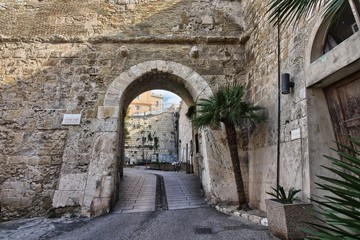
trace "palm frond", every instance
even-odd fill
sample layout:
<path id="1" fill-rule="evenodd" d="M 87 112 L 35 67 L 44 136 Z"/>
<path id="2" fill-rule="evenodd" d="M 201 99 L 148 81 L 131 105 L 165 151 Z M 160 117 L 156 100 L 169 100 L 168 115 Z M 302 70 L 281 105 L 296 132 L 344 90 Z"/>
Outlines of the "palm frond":
<path id="1" fill-rule="evenodd" d="M 360 165 L 360 161 L 357 148 L 358 150 L 360 146 L 360 139 L 356 137 L 348 137 L 353 146 L 346 146 L 346 150 L 350 152 L 351 154 L 334 149 L 331 150 L 337 152 L 341 159 L 325 156 L 333 165 L 329 167 L 321 166 L 324 168 L 337 175 L 337 178 L 333 178 L 326 176 L 317 176 L 325 182 L 323 184 L 316 183 L 317 187 L 327 193 L 323 197 L 316 199 L 312 199 L 313 202 L 318 204 L 320 210 L 316 212 L 322 216 L 323 220 L 318 223 L 308 223 L 312 229 L 305 230 L 312 235 L 310 239 L 338 239 L 360 239 Z M 342 143 L 341 147 L 345 147 Z"/>
<path id="2" fill-rule="evenodd" d="M 243 100 L 245 92 L 241 84 L 235 83 L 230 83 L 222 86 L 212 95 L 206 99 L 200 99 L 196 106 L 197 115 L 193 119 L 193 126 L 196 128 L 201 128 L 209 126 L 217 126 L 221 122 L 227 121 L 231 122 L 235 126 L 240 125 L 244 122 L 240 121 L 240 120 L 245 118 L 255 122 L 260 122 L 264 119 L 259 112 L 262 108 L 256 106 L 252 106 L 251 104 L 244 101 Z"/>
<path id="3" fill-rule="evenodd" d="M 270 13 L 269 17 L 270 21 L 273 25 L 284 25 L 286 26 L 292 23 L 292 22 L 299 23 L 303 17 L 309 16 L 312 12 L 318 8 L 322 11 L 324 18 L 328 20 L 336 19 L 340 15 L 344 8 L 347 1 L 345 0 L 270 0 L 268 7 L 268 13 Z"/>

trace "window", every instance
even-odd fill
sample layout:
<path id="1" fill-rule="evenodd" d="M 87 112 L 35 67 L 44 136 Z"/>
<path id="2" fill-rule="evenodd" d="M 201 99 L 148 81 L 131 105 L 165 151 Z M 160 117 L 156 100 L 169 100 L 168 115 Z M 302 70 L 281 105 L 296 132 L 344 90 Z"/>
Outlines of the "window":
<path id="1" fill-rule="evenodd" d="M 359 31 L 359 26 L 357 26 L 355 18 L 354 13 L 359 16 L 360 10 L 360 5 L 359 1 L 354 1 L 350 0 L 354 4 L 351 7 L 348 1 L 340 17 L 332 23 L 327 33 L 324 46 L 323 55 L 335 47 L 348 38 L 356 32 Z"/>
<path id="2" fill-rule="evenodd" d="M 158 108 L 159 105 L 159 101 L 156 101 L 156 105 Z"/>
<path id="3" fill-rule="evenodd" d="M 135 106 L 136 110 L 140 110 L 140 106 Z"/>

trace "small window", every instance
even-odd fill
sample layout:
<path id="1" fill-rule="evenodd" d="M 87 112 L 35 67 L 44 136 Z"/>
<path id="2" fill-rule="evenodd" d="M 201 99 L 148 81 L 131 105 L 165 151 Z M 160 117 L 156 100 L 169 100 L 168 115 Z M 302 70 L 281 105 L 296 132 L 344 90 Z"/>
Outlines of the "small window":
<path id="1" fill-rule="evenodd" d="M 159 101 L 156 101 L 156 105 L 158 108 L 159 105 Z"/>
<path id="2" fill-rule="evenodd" d="M 140 106 L 136 106 L 136 110 L 140 110 Z"/>
<path id="3" fill-rule="evenodd" d="M 335 47 L 348 38 L 356 32 L 359 31 L 359 27 L 357 25 L 355 21 L 354 15 L 354 11 L 358 13 L 360 12 L 360 4 L 356 1 L 354 1 L 355 5 L 354 9 L 352 9 L 348 1 L 340 17 L 335 21 L 331 25 L 327 34 L 325 41 L 323 52 L 324 55 L 326 53 Z"/>

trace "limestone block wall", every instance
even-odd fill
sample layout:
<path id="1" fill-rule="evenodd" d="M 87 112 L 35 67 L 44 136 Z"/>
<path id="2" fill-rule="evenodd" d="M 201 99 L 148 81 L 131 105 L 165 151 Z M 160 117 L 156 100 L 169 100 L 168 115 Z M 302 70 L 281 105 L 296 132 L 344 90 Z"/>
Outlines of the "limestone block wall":
<path id="1" fill-rule="evenodd" d="M 171 76 L 167 87 L 173 84 L 182 88 L 194 90 L 193 102 L 206 89 L 195 74 L 206 80 L 210 89 L 234 78 L 238 72 L 244 73 L 244 44 L 248 38 L 243 29 L 241 17 L 231 16 L 230 2 L 218 3 L 210 1 L 171 0 L 135 1 L 39 1 L 31 0 L 26 1 L 0 1 L 0 110 L 0 184 L 1 218 L 5 220 L 13 218 L 42 215 L 54 208 L 59 209 L 63 208 L 74 214 L 97 215 L 110 210 L 111 203 L 115 201 L 122 150 L 119 146 L 119 126 L 123 109 L 108 104 L 112 101 L 117 102 L 122 93 L 110 88 L 112 82 L 125 71 L 138 64 L 155 60 L 161 60 L 166 73 L 170 76 L 171 71 L 179 75 L 188 68 L 173 69 L 173 66 L 185 66 L 193 70 L 186 73 L 195 75 L 187 77 L 195 82 L 184 84 Z M 81 114 L 80 125 L 67 126 L 62 124 L 64 114 Z M 105 94 L 110 91 L 115 98 L 105 100 Z M 124 98 L 132 99 L 137 96 L 129 92 Z M 145 82 L 148 89 L 153 86 L 150 78 Z M 196 55 L 189 54 L 194 47 L 198 50 Z M 211 174 L 208 167 L 205 174 L 209 180 Z M 210 181 L 218 181 L 216 177 Z"/>
<path id="2" fill-rule="evenodd" d="M 116 1 L 104 0 L 76 1 L 0 1 L 0 148 L 0 185 L 1 217 L 5 219 L 41 215 L 54 208 L 61 209 L 88 216 L 107 212 L 115 200 L 124 149 L 121 129 L 127 104 L 141 92 L 160 86 L 177 94 L 188 104 L 194 104 L 203 93 L 209 93 L 223 83 L 236 80 L 244 84 L 247 94 L 245 99 L 263 107 L 267 120 L 263 123 L 239 129 L 239 145 L 242 170 L 251 207 L 265 210 L 264 200 L 268 197 L 265 192 L 276 185 L 277 113 L 277 29 L 269 24 L 266 14 L 266 1 L 195 0 L 124 0 Z M 301 196 L 304 201 L 315 191 L 311 186 L 319 164 L 313 143 L 318 141 L 309 138 L 309 128 L 315 136 L 317 129 L 324 135 L 313 110 L 318 100 L 314 95 L 323 90 L 306 86 L 307 55 L 315 24 L 319 19 L 318 13 L 296 26 L 281 30 L 281 73 L 288 72 L 295 83 L 294 91 L 290 94 L 281 96 L 280 144 L 280 184 L 289 187 L 302 188 Z M 236 200 L 234 184 L 224 131 L 208 129 L 198 133 L 199 153 L 193 156 L 198 166 L 196 172 L 201 179 L 208 198 L 213 202 L 231 202 Z M 80 125 L 67 126 L 61 123 L 65 113 L 81 114 Z M 323 142 L 319 149 L 327 149 Z M 320 106 L 327 106 L 323 99 Z"/>
<path id="3" fill-rule="evenodd" d="M 306 202 L 312 194 L 318 195 L 322 194 L 315 188 L 316 175 L 323 174 L 319 164 L 327 164 L 323 159 L 322 154 L 330 154 L 328 149 L 332 144 L 327 140 L 334 139 L 333 135 L 326 103 L 321 89 L 316 86 L 309 86 L 306 74 L 309 70 L 310 56 L 315 34 L 321 21 L 321 13 L 316 12 L 295 26 L 280 29 L 280 73 L 290 73 L 291 79 L 295 84 L 293 91 L 288 95 L 281 95 L 280 146 L 280 184 L 287 188 L 294 187 L 302 190 L 299 197 Z M 248 143 L 247 148 L 238 146 L 244 149 L 243 154 L 249 162 L 249 198 L 252 206 L 265 210 L 264 199 L 270 198 L 264 193 L 276 185 L 277 127 L 278 120 L 277 115 L 278 80 L 277 73 L 278 55 L 277 48 L 278 41 L 277 34 L 277 28 L 270 24 L 266 14 L 266 2 L 261 1 L 247 2 L 243 1 L 243 9 L 247 9 L 244 15 L 245 23 L 251 33 L 245 47 L 246 63 L 246 77 L 244 82 L 250 100 L 266 109 L 267 121 L 253 129 L 244 137 Z M 323 69 L 316 69 L 318 73 L 334 68 L 329 60 L 328 65 Z M 339 55 L 346 56 L 344 52 L 338 52 Z M 313 135 L 310 140 L 309 131 Z M 314 107 L 319 109 L 314 111 Z M 319 118 L 323 119 L 320 123 Z"/>
<path id="4" fill-rule="evenodd" d="M 175 131 L 176 133 L 174 117 L 175 112 L 170 110 L 156 115 L 147 115 L 146 118 L 142 116 L 132 116 L 128 121 L 129 136 L 125 144 L 125 156 L 129 158 L 134 158 L 138 161 L 142 161 L 142 155 L 144 150 L 144 157 L 147 161 L 151 160 L 151 155 L 155 153 L 159 154 L 159 160 L 172 162 L 176 160 L 177 156 L 176 157 Z M 154 138 L 158 137 L 158 148 L 154 150 Z M 143 150 L 142 139 L 144 137 L 145 139 Z M 149 133 L 151 138 L 149 140 Z"/>
<path id="5" fill-rule="evenodd" d="M 278 83 L 277 70 L 277 28 L 270 25 L 266 12 L 267 1 L 254 1 L 253 3 L 243 2 L 243 6 L 246 10 L 245 17 L 246 25 L 253 30 L 245 47 L 246 63 L 246 76 L 244 84 L 250 101 L 265 108 L 266 122 L 258 125 L 254 128 L 249 128 L 247 133 L 242 136 L 239 148 L 244 149 L 240 159 L 248 164 L 249 178 L 249 198 L 251 206 L 265 210 L 264 199 L 269 198 L 265 192 L 276 186 L 277 126 L 278 121 L 277 114 Z M 280 166 L 280 185 L 284 185 L 285 188 L 294 187 L 302 190 L 302 196 L 304 200 L 309 196 L 308 187 L 306 180 L 308 171 L 306 164 L 308 160 L 306 155 L 307 141 L 306 100 L 303 75 L 305 40 L 307 35 L 303 25 L 295 29 L 281 30 L 281 73 L 289 72 L 296 85 L 291 95 L 281 95 L 281 118 L 280 123 L 281 127 Z M 291 133 L 295 130 L 301 132 L 299 138 L 291 140 Z"/>

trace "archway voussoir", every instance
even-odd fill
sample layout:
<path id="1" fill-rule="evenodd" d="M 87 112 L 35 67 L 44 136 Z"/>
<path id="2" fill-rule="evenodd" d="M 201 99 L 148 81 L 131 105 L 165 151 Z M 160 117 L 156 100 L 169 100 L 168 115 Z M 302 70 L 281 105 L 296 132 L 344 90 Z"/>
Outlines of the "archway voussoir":
<path id="1" fill-rule="evenodd" d="M 127 71 L 122 73 L 121 73 L 119 77 L 120 83 L 124 84 L 128 84 L 132 82 L 133 79 L 131 78 Z"/>
<path id="2" fill-rule="evenodd" d="M 128 85 L 129 84 L 124 83 L 123 84 L 119 78 L 118 81 L 115 81 L 110 85 L 109 90 L 112 89 L 116 90 L 120 95 L 123 91 L 124 93 L 124 91 Z"/>
<path id="3" fill-rule="evenodd" d="M 169 69 L 168 65 L 168 62 L 160 60 L 157 60 L 157 65 L 158 71 L 166 73 L 166 71 L 167 73 Z"/>
<path id="4" fill-rule="evenodd" d="M 99 106 L 98 109 L 97 118 L 100 119 L 114 118 L 118 118 L 119 116 L 119 106 Z"/>
<path id="5" fill-rule="evenodd" d="M 132 71 L 137 71 L 142 75 L 148 72 L 149 70 L 149 66 L 148 64 L 140 63 L 130 68 L 131 69 L 133 68 L 134 70 Z"/>
<path id="6" fill-rule="evenodd" d="M 179 74 L 183 77 L 181 78 L 185 79 L 189 76 L 193 74 L 195 72 L 190 68 L 188 67 L 183 65 L 181 68 L 180 72 Z"/>
<path id="7" fill-rule="evenodd" d="M 141 73 L 141 69 L 136 65 L 134 66 L 133 66 L 127 71 L 132 74 L 130 74 L 128 75 L 135 76 L 135 78 L 141 77 L 140 76 L 144 73 Z"/>
<path id="8" fill-rule="evenodd" d="M 168 72 L 173 73 L 179 73 L 179 69 L 181 65 L 175 62 L 168 62 Z"/>
<path id="9" fill-rule="evenodd" d="M 107 106 L 119 106 L 120 102 L 121 95 L 119 94 L 113 95 L 115 94 L 107 94 L 105 95 L 104 104 L 102 105 Z"/>
<path id="10" fill-rule="evenodd" d="M 152 71 L 157 70 L 157 61 L 155 60 L 153 61 L 151 61 L 149 62 L 150 66 L 150 70 Z"/>

